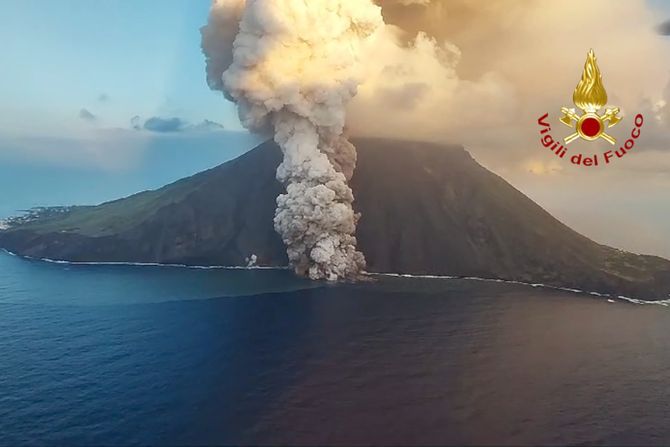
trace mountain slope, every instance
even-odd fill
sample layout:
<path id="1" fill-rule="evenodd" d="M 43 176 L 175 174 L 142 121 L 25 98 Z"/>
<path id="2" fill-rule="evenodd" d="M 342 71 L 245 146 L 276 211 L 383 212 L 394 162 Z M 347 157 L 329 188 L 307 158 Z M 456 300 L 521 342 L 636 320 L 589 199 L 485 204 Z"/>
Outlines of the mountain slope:
<path id="1" fill-rule="evenodd" d="M 491 277 L 549 284 L 626 295 L 641 298 L 666 298 L 670 290 L 670 262 L 657 257 L 635 255 L 597 244 L 564 225 L 502 179 L 479 165 L 463 148 L 421 143 L 368 139 L 354 141 L 359 150 L 358 166 L 351 184 L 356 197 L 355 208 L 362 213 L 357 235 L 370 271 Z M 235 160 L 165 187 L 94 207 L 78 207 L 67 213 L 33 221 L 0 233 L 0 246 L 23 255 L 77 261 L 116 261 L 227 265 L 245 265 L 248 257 L 255 253 L 260 265 L 286 265 L 284 246 L 272 225 L 276 196 L 283 190 L 273 176 L 282 157 L 274 143 L 267 142 Z"/>

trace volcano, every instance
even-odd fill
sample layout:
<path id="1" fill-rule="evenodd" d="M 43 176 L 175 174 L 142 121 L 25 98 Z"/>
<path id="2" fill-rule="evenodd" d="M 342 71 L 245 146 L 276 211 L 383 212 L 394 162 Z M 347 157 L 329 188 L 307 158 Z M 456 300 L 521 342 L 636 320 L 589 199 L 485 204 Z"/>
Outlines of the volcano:
<path id="1" fill-rule="evenodd" d="M 461 146 L 378 139 L 353 139 L 359 154 L 357 169 L 350 183 L 356 198 L 354 207 L 362 215 L 356 232 L 360 250 L 365 254 L 369 272 L 467 276 L 522 281 L 646 299 L 666 299 L 670 291 L 670 261 L 654 256 L 632 254 L 597 243 L 567 227 L 497 175 L 480 166 Z M 24 256 L 83 262 L 141 262 L 198 265 L 246 266 L 254 254 L 258 266 L 287 266 L 285 246 L 272 226 L 277 197 L 284 190 L 274 176 L 283 155 L 273 142 L 266 142 L 236 159 L 209 170 L 158 189 L 96 206 L 82 206 L 17 223 L 0 233 L 0 247 Z"/>

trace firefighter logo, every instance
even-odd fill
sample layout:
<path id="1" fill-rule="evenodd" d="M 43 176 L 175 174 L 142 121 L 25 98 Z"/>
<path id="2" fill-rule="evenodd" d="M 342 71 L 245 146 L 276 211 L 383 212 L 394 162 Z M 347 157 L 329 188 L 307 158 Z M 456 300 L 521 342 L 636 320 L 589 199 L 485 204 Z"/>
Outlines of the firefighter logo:
<path id="1" fill-rule="evenodd" d="M 573 104 L 582 111 L 581 115 L 577 113 L 575 108 L 562 107 L 561 111 L 563 115 L 560 119 L 562 123 L 575 130 L 575 132 L 563 139 L 565 144 L 569 144 L 578 138 L 589 141 L 597 140 L 601 138 L 615 146 L 616 140 L 604 131 L 614 126 L 623 119 L 619 115 L 620 109 L 616 107 L 608 108 L 602 114 L 598 113 L 607 103 L 607 94 L 602 81 L 602 77 L 593 49 L 588 53 L 581 79 L 573 93 Z"/>

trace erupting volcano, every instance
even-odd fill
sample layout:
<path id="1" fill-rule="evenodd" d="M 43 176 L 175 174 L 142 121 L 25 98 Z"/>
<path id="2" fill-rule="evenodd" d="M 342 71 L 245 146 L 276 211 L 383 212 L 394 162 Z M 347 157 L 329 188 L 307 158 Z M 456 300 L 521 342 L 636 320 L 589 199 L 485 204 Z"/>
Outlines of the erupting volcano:
<path id="1" fill-rule="evenodd" d="M 278 197 L 274 225 L 286 245 L 290 264 L 298 274 L 315 279 L 355 279 L 365 266 L 364 255 L 356 249 L 355 229 L 358 217 L 353 210 L 353 194 L 347 182 L 352 176 L 356 161 L 356 150 L 344 135 L 346 104 L 355 96 L 359 80 L 360 47 L 383 23 L 380 8 L 369 1 L 353 0 L 326 0 L 273 2 L 252 0 L 221 0 L 214 3 L 209 24 L 203 30 L 203 49 L 209 60 L 210 85 L 223 90 L 227 97 L 237 103 L 241 122 L 248 129 L 257 132 L 272 132 L 285 157 L 277 171 L 277 179 L 286 186 L 286 192 Z M 226 29 L 239 29 L 232 43 Z M 226 28 L 217 34 L 218 25 Z"/>

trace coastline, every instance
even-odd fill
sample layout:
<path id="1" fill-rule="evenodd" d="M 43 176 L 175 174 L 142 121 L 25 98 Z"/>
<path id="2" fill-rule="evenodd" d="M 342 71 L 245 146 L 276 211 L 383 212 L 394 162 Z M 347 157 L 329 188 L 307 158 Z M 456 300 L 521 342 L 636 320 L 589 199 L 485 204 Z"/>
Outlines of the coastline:
<path id="1" fill-rule="evenodd" d="M 519 285 L 536 288 L 541 288 L 597 297 L 606 298 L 608 302 L 613 303 L 617 300 L 640 305 L 659 305 L 665 307 L 670 307 L 670 299 L 653 301 L 633 298 L 620 295 L 615 295 L 593 291 L 554 286 L 540 283 L 530 283 L 512 280 L 476 277 L 463 277 L 447 275 L 426 275 L 395 273 L 387 273 L 365 272 L 365 276 L 376 277 L 384 277 L 412 279 L 459 280 L 491 282 Z M 289 270 L 289 266 L 279 267 L 257 266 L 196 266 L 181 264 L 146 263 L 130 262 L 84 262 L 57 260 L 45 258 L 37 258 L 19 255 L 0 247 L 0 252 L 15 257 L 28 260 L 62 265 L 89 266 L 122 266 L 174 268 L 202 270 Z"/>

